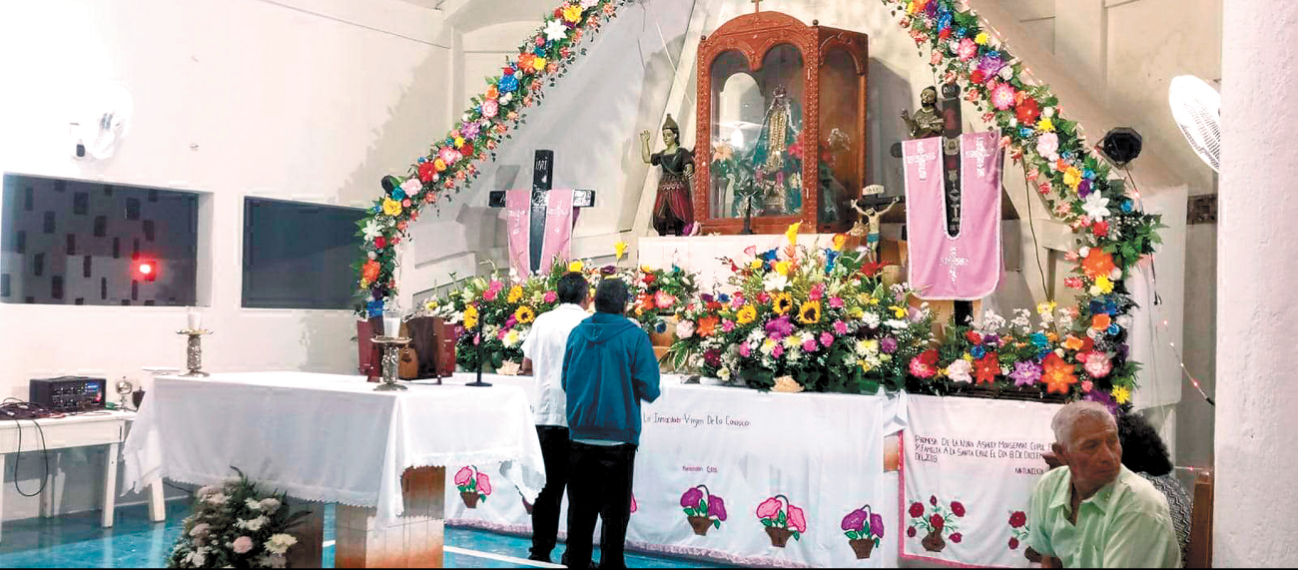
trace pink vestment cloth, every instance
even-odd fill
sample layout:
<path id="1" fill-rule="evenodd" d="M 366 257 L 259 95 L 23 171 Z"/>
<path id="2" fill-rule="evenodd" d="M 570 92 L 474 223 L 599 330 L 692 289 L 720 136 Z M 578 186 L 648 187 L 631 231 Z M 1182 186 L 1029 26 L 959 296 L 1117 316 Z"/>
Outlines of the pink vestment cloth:
<path id="1" fill-rule="evenodd" d="M 555 258 L 568 259 L 570 250 L 572 229 L 575 224 L 577 212 L 573 206 L 575 193 L 571 190 L 555 190 L 545 191 L 546 207 L 545 234 L 538 274 L 549 273 Z M 511 266 L 522 278 L 533 274 L 530 267 L 530 256 L 531 190 L 513 190 L 506 193 L 506 205 L 509 254 Z"/>
<path id="2" fill-rule="evenodd" d="M 920 292 L 921 298 L 932 300 L 980 300 L 997 289 L 1002 270 L 1000 210 L 1002 153 L 999 144 L 999 132 L 964 133 L 960 138 L 961 168 L 960 228 L 954 238 L 948 234 L 944 195 L 941 138 L 906 141 L 903 145 L 909 249 L 909 284 Z"/>

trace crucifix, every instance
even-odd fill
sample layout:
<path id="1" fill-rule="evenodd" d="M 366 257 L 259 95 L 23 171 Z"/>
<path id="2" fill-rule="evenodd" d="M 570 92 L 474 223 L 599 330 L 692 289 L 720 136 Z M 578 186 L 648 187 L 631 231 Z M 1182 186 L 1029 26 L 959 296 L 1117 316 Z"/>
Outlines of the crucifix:
<path id="1" fill-rule="evenodd" d="M 489 206 L 493 208 L 507 208 L 509 214 L 511 262 L 514 258 L 513 245 L 525 242 L 527 247 L 527 274 L 535 274 L 549 268 L 545 254 L 548 248 L 552 254 L 556 252 L 554 240 L 569 239 L 579 209 L 594 206 L 595 190 L 571 190 L 571 205 L 565 200 L 551 200 L 562 191 L 552 189 L 554 161 L 554 151 L 537 149 L 534 156 L 533 179 L 530 194 L 527 198 L 528 205 L 517 207 L 513 204 L 507 204 L 509 197 L 507 191 L 492 191 L 489 195 Z M 527 235 L 512 235 L 523 232 Z M 547 248 L 547 239 L 552 241 Z"/>

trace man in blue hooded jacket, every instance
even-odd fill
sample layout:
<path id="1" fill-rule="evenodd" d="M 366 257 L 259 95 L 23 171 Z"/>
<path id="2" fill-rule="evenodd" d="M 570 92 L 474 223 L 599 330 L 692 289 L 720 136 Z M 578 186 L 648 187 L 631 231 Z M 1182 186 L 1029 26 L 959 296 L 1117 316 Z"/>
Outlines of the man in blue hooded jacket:
<path id="1" fill-rule="evenodd" d="M 595 296 L 596 313 L 576 327 L 569 336 L 563 364 L 562 384 L 567 397 L 567 416 L 571 436 L 567 557 L 570 568 L 588 568 L 591 562 L 593 535 L 597 515 L 603 520 L 601 568 L 624 568 L 624 542 L 630 515 L 634 462 L 641 429 L 640 401 L 652 402 L 660 396 L 660 370 L 649 337 L 642 329 L 624 316 L 629 296 L 626 284 L 616 277 L 601 281 Z"/>

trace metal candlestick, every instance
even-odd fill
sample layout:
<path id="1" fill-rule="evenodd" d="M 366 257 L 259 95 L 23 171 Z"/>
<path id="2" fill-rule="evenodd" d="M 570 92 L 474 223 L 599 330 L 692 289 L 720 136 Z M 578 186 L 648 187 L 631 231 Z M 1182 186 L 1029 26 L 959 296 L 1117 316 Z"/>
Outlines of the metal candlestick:
<path id="1" fill-rule="evenodd" d="M 208 377 L 209 374 L 201 370 L 202 351 L 201 344 L 201 337 L 212 334 L 212 331 L 201 329 L 197 330 L 188 330 L 178 331 L 178 334 L 188 335 L 187 350 L 187 364 L 188 372 L 181 375 L 181 377 L 192 378 L 199 378 Z"/>
<path id="2" fill-rule="evenodd" d="M 400 348 L 411 343 L 411 338 L 381 336 L 374 338 L 372 342 L 383 347 L 381 382 L 374 391 L 400 391 L 407 390 L 407 387 L 398 383 L 398 364 L 400 359 L 399 354 Z"/>

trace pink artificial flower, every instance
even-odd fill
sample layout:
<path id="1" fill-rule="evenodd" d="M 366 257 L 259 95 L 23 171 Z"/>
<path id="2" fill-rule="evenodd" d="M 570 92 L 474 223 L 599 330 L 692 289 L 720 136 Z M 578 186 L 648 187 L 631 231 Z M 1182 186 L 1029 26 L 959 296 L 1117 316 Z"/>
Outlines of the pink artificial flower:
<path id="1" fill-rule="evenodd" d="M 736 322 L 726 319 L 728 320 L 723 320 L 722 325 L 723 330 L 725 333 L 729 333 L 733 331 L 736 326 Z"/>
<path id="2" fill-rule="evenodd" d="M 1001 110 L 1006 110 L 1013 106 L 1015 101 L 1015 89 L 1007 83 L 1001 83 L 992 91 L 991 98 L 992 102 L 996 109 Z"/>
<path id="3" fill-rule="evenodd" d="M 678 338 L 683 339 L 687 339 L 692 337 L 695 331 L 695 326 L 693 322 L 688 320 L 681 320 L 677 325 L 676 333 Z"/>
<path id="4" fill-rule="evenodd" d="M 833 334 L 826 331 L 821 334 L 820 338 L 820 342 L 823 347 L 828 348 L 833 344 L 834 338 Z"/>
<path id="5" fill-rule="evenodd" d="M 481 106 L 482 108 L 482 115 L 488 119 L 496 117 L 499 111 L 499 104 L 497 100 L 491 99 L 483 102 Z"/>
<path id="6" fill-rule="evenodd" d="M 939 65 L 942 61 L 943 57 L 941 51 L 935 49 L 931 55 L 930 64 L 933 65 Z"/>
<path id="7" fill-rule="evenodd" d="M 783 506 L 778 498 L 770 498 L 759 505 L 756 512 L 758 519 L 775 519 Z"/>
<path id="8" fill-rule="evenodd" d="M 1083 289 L 1083 282 L 1081 278 L 1075 277 L 1065 278 L 1065 286 L 1072 289 Z"/>
<path id="9" fill-rule="evenodd" d="M 1037 154 L 1046 159 L 1053 161 L 1057 155 L 1059 147 L 1059 140 L 1057 134 L 1053 132 L 1048 132 L 1041 135 L 1038 139 L 1036 148 Z"/>
<path id="10" fill-rule="evenodd" d="M 1081 386 L 1083 393 L 1089 394 L 1093 389 L 1093 382 L 1089 380 L 1081 382 Z"/>
<path id="11" fill-rule="evenodd" d="M 965 38 L 961 40 L 957 49 L 957 54 L 960 61 L 964 62 L 969 60 L 976 56 L 978 49 L 978 45 L 971 39 Z"/>
<path id="12" fill-rule="evenodd" d="M 631 500 L 631 503 L 630 512 L 633 513 L 637 512 L 638 508 L 638 505 L 635 497 L 633 493 Z"/>
<path id="13" fill-rule="evenodd" d="M 800 508 L 790 505 L 788 506 L 788 524 L 789 528 L 795 530 L 800 533 L 806 533 L 807 525 L 804 513 Z"/>
<path id="14" fill-rule="evenodd" d="M 658 309 L 667 309 L 673 306 L 677 299 L 672 295 L 660 290 L 655 296 L 655 303 Z"/>
<path id="15" fill-rule="evenodd" d="M 847 334 L 848 330 L 847 324 L 840 320 L 833 323 L 833 327 L 835 331 L 835 333 L 841 336 Z"/>
<path id="16" fill-rule="evenodd" d="M 553 303 L 557 301 L 557 296 L 556 292 L 552 291 L 548 291 L 544 294 L 543 301 L 546 303 Z"/>
<path id="17" fill-rule="evenodd" d="M 745 300 L 742 294 L 736 293 L 731 299 L 731 309 L 736 310 L 740 309 L 743 305 Z"/>
<path id="18" fill-rule="evenodd" d="M 772 348 L 772 356 L 775 358 L 780 358 L 785 352 L 783 344 L 778 344 Z"/>
<path id="19" fill-rule="evenodd" d="M 499 293 L 499 290 L 492 288 L 490 288 L 483 292 L 483 299 L 490 302 L 495 300 Z"/>
<path id="20" fill-rule="evenodd" d="M 254 544 L 251 538 L 247 536 L 241 536 L 235 540 L 232 545 L 232 550 L 238 555 L 246 554 L 252 550 L 254 546 Z"/>
<path id="21" fill-rule="evenodd" d="M 480 473 L 477 476 L 477 488 L 479 492 L 486 495 L 490 495 L 492 493 L 492 489 L 489 477 L 486 474 Z"/>
<path id="22" fill-rule="evenodd" d="M 1112 363 L 1107 353 L 1098 351 L 1094 351 L 1089 354 L 1084 366 L 1085 371 L 1093 378 L 1103 378 L 1109 375 L 1112 370 Z"/>
<path id="23" fill-rule="evenodd" d="M 809 353 L 813 353 L 817 351 L 819 347 L 814 339 L 809 339 L 803 342 L 802 347 L 804 351 Z"/>
<path id="24" fill-rule="evenodd" d="M 758 298 L 758 302 L 763 305 L 770 302 L 770 295 L 764 291 L 759 293 Z"/>
<path id="25" fill-rule="evenodd" d="M 458 160 L 458 153 L 453 149 L 449 147 L 444 147 L 438 152 L 438 157 L 442 159 L 448 166 L 452 164 Z"/>
<path id="26" fill-rule="evenodd" d="M 751 354 L 751 350 L 750 346 L 746 341 L 740 345 L 739 350 L 740 355 L 744 358 L 748 358 Z"/>
<path id="27" fill-rule="evenodd" d="M 809 300 L 815 301 L 820 300 L 823 296 L 825 288 L 823 284 L 819 283 L 812 287 L 809 293 Z"/>
<path id="28" fill-rule="evenodd" d="M 454 480 L 456 485 L 459 486 L 467 485 L 473 477 L 473 470 L 469 467 L 465 467 L 456 473 Z"/>
<path id="29" fill-rule="evenodd" d="M 835 309 L 841 309 L 845 307 L 845 303 L 843 299 L 839 297 L 830 297 L 829 304 L 830 308 Z"/>

